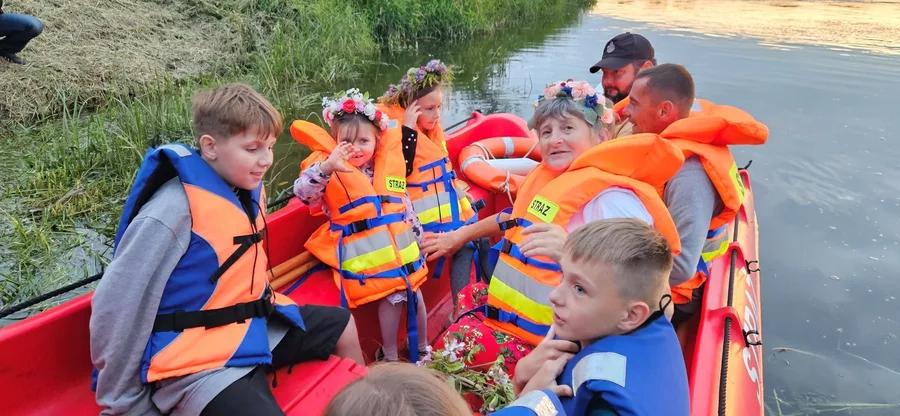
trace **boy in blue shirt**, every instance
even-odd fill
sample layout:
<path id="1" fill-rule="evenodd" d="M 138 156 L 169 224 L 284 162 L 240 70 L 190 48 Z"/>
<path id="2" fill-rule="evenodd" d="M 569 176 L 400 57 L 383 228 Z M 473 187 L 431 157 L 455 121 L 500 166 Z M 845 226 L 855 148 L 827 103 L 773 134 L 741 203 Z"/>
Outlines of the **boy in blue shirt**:
<path id="1" fill-rule="evenodd" d="M 551 331 L 536 349 L 518 363 L 513 381 L 520 398 L 494 415 L 538 415 L 554 408 L 559 415 L 660 415 L 687 416 L 689 412 L 689 396 L 687 374 L 677 336 L 666 314 L 671 298 L 668 280 L 673 261 L 670 247 L 663 236 L 651 227 L 636 219 L 607 219 L 589 223 L 569 235 L 564 247 L 564 254 L 560 264 L 563 274 L 561 282 L 549 295 L 554 314 Z"/>

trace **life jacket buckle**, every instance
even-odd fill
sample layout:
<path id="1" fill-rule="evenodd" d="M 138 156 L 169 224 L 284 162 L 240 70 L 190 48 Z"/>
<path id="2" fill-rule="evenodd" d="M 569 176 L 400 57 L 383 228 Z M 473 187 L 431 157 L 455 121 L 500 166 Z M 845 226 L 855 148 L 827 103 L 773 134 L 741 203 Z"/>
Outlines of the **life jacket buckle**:
<path id="1" fill-rule="evenodd" d="M 501 231 L 505 231 L 515 227 L 519 226 L 519 222 L 514 219 L 510 219 L 499 223 L 499 227 Z"/>
<path id="2" fill-rule="evenodd" d="M 496 321 L 500 321 L 500 310 L 497 308 L 493 306 L 487 305 L 485 309 L 485 317 Z"/>
<path id="3" fill-rule="evenodd" d="M 509 240 L 505 239 L 503 239 L 501 249 L 500 247 L 500 252 L 505 254 L 509 254 L 514 244 Z"/>
<path id="4" fill-rule="evenodd" d="M 172 324 L 173 331 L 180 333 L 187 328 L 183 324 L 179 326 L 179 322 L 183 322 L 187 314 L 186 310 L 177 310 L 170 315 Z"/>
<path id="5" fill-rule="evenodd" d="M 405 275 L 409 275 L 415 272 L 416 271 L 415 266 L 415 262 L 411 262 L 405 264 L 400 267 L 401 272 Z"/>
<path id="6" fill-rule="evenodd" d="M 479 199 L 472 204 L 472 206 L 475 211 L 479 211 L 485 207 L 487 202 L 483 199 Z"/>
<path id="7" fill-rule="evenodd" d="M 353 234 L 365 231 L 370 228 L 370 223 L 368 219 L 362 219 L 364 220 L 359 220 L 352 223 L 347 226 L 347 229 L 351 232 L 348 234 Z"/>

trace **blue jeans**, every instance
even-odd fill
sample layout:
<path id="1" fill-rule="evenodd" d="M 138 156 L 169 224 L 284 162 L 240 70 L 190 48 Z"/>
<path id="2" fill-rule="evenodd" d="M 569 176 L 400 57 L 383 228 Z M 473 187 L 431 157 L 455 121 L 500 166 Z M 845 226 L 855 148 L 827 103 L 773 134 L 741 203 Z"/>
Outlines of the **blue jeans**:
<path id="1" fill-rule="evenodd" d="M 31 40 L 42 33 L 44 26 L 42 22 L 34 16 L 23 14 L 4 13 L 0 15 L 0 39 L 0 52 L 12 53 L 14 54 L 20 52 L 27 44 Z"/>

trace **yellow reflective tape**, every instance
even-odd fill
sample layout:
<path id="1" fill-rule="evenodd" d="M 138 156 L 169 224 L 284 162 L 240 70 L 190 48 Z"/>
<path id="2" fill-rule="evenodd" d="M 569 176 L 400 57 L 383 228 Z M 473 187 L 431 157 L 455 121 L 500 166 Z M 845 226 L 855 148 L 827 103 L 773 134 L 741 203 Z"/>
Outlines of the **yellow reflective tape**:
<path id="1" fill-rule="evenodd" d="M 363 255 L 348 259 L 345 259 L 341 264 L 341 269 L 356 273 L 382 266 L 395 260 L 395 254 L 393 246 L 389 244 L 389 246 L 378 249 Z"/>
<path id="2" fill-rule="evenodd" d="M 739 199 L 742 203 L 744 200 L 746 192 L 743 182 L 738 170 L 737 165 L 733 163 L 729 171 L 729 175 L 738 193 Z"/>
<path id="3" fill-rule="evenodd" d="M 406 192 L 406 179 L 404 178 L 392 176 L 386 176 L 385 181 L 386 179 L 386 186 L 389 191 L 396 192 Z"/>
<path id="4" fill-rule="evenodd" d="M 468 210 L 472 208 L 471 202 L 466 198 L 464 194 L 460 193 L 459 195 L 460 197 L 459 201 L 460 199 L 461 212 Z"/>
<path id="5" fill-rule="evenodd" d="M 547 223 L 552 223 L 552 222 L 559 210 L 559 206 L 540 196 L 536 195 L 531 202 L 527 210 L 530 213 Z"/>
<path id="6" fill-rule="evenodd" d="M 343 259 L 351 259 L 356 257 L 365 255 L 381 248 L 391 246 L 391 239 L 388 229 L 383 230 L 363 238 L 359 238 L 352 241 L 345 241 L 343 245 L 341 254 Z"/>
<path id="7" fill-rule="evenodd" d="M 427 224 L 435 222 L 441 222 L 445 219 L 449 221 L 452 217 L 452 213 L 451 211 L 450 204 L 446 203 L 434 208 L 418 213 L 418 217 L 421 224 Z"/>
<path id="8" fill-rule="evenodd" d="M 540 304 L 532 300 L 523 294 L 510 287 L 494 276 L 489 285 L 489 293 L 499 300 L 513 308 L 517 314 L 536 323 L 548 325 L 552 323 L 553 312 L 551 307 Z"/>
<path id="9" fill-rule="evenodd" d="M 400 256 L 400 263 L 404 265 L 415 261 L 420 258 L 420 250 L 418 245 L 414 240 L 411 244 L 404 248 L 400 248 L 399 254 Z"/>
<path id="10" fill-rule="evenodd" d="M 701 256 L 704 262 L 709 263 L 714 259 L 726 253 L 729 245 L 729 243 L 726 239 L 720 243 L 717 248 L 702 252 Z"/>

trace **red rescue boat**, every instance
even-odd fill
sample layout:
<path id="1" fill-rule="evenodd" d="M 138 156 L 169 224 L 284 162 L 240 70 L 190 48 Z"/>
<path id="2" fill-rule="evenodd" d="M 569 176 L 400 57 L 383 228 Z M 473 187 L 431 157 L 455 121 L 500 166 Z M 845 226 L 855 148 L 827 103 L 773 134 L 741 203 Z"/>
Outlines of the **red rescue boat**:
<path id="1" fill-rule="evenodd" d="M 745 169 L 740 173 L 748 193 L 738 217 L 728 230 L 733 241 L 727 254 L 713 263 L 701 312 L 679 329 L 690 381 L 692 415 L 763 415 L 763 377 L 762 373 L 760 279 L 758 264 L 758 231 L 750 178 Z M 37 414 L 96 415 L 99 411 L 90 388 L 89 320 L 91 294 L 86 294 L 0 330 L 0 388 L 4 398 L 0 402 L 0 415 L 33 415 Z M 311 216 L 305 206 L 293 198 L 288 204 L 268 216 L 270 262 L 283 278 L 276 284 L 299 304 L 339 305 L 339 294 L 329 270 L 305 273 L 311 264 L 302 257 L 304 240 L 325 220 L 320 216 Z M 278 385 L 272 392 L 287 415 L 312 415 L 321 413 L 330 399 L 346 384 L 365 374 L 366 368 L 333 356 L 329 360 L 295 366 L 289 375 L 285 369 L 277 373 Z M 448 151 L 455 162 L 464 148 L 483 139 L 499 137 L 528 138 L 530 134 L 524 119 L 508 114 L 483 115 L 475 113 L 462 128 L 448 136 Z M 422 289 L 429 312 L 428 334 L 433 338 L 441 334 L 452 311 L 452 301 L 446 267 L 443 278 L 429 280 Z M 369 360 L 373 359 L 379 335 L 373 303 L 354 310 L 363 350 Z M 471 185 L 470 194 L 487 202 L 479 215 L 488 216 L 510 206 L 507 194 L 481 188 L 463 174 L 462 178 Z M 407 337 L 401 328 L 400 340 Z"/>

